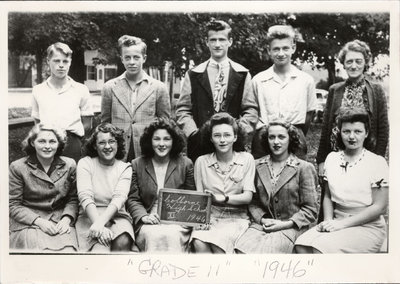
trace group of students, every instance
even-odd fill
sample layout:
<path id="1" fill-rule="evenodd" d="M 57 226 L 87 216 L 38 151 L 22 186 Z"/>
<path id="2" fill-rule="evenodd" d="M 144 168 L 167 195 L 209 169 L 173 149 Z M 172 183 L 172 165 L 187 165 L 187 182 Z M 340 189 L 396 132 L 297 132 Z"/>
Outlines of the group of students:
<path id="1" fill-rule="evenodd" d="M 145 73 L 142 68 L 147 56 L 145 43 L 140 38 L 124 35 L 118 41 L 119 54 L 126 70 L 122 75 L 107 82 L 102 90 L 101 123 L 92 132 L 81 151 L 82 136 L 90 130 L 88 119 L 91 114 L 87 88 L 71 79 L 68 75 L 72 52 L 66 44 L 56 43 L 48 48 L 48 61 L 51 73 L 48 80 L 34 88 L 32 115 L 37 122 L 22 144 L 27 156 L 10 164 L 10 246 L 11 250 L 109 252 L 114 251 L 233 253 L 291 253 L 378 252 L 386 237 L 386 223 L 382 216 L 386 213 L 388 198 L 388 167 L 384 157 L 388 141 L 388 120 L 385 94 L 379 85 L 371 82 L 363 75 L 372 56 L 366 43 L 356 40 L 346 44 L 338 56 L 348 75 L 348 80 L 330 86 L 317 158 L 318 174 L 312 164 L 304 160 L 307 150 L 305 139 L 316 103 L 313 79 L 290 63 L 296 47 L 294 30 L 288 26 L 273 26 L 268 30 L 267 49 L 274 65 L 252 78 L 247 69 L 226 57 L 232 42 L 230 25 L 222 21 L 212 20 L 207 25 L 207 42 L 211 55 L 209 60 L 189 70 L 184 79 L 174 121 L 171 117 L 170 100 L 165 86 Z M 212 197 L 210 223 L 193 227 L 162 223 L 157 213 L 158 193 L 161 188 L 193 190 L 209 193 Z"/>

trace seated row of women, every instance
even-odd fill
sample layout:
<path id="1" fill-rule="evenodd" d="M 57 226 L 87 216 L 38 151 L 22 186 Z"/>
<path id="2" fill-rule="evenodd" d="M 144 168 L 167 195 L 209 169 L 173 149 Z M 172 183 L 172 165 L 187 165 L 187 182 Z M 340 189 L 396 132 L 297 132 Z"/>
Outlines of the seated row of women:
<path id="1" fill-rule="evenodd" d="M 378 252 L 386 236 L 385 222 L 382 217 L 387 207 L 387 164 L 385 160 L 365 149 L 363 144 L 368 143 L 369 118 L 366 112 L 356 109 L 343 109 L 339 115 L 338 125 L 340 132 L 337 143 L 342 150 L 330 153 L 325 164 L 327 191 L 323 199 L 324 221 L 316 225 L 320 204 L 316 171 L 312 164 L 298 158 L 294 154 L 299 146 L 299 135 L 295 127 L 283 121 L 273 121 L 267 127 L 262 139 L 267 155 L 255 161 L 241 143 L 241 132 L 235 120 L 227 113 L 216 113 L 204 127 L 202 143 L 209 143 L 213 152 L 199 157 L 194 165 L 184 154 L 185 140 L 173 121 L 159 119 L 146 128 L 140 140 L 143 156 L 126 163 L 121 160 L 124 155 L 123 132 L 112 124 L 100 124 L 86 143 L 86 156 L 79 161 L 77 167 L 72 159 L 60 156 L 64 145 L 64 136 L 56 129 L 39 124 L 32 129 L 22 144 L 28 156 L 11 163 L 9 183 L 10 191 L 10 250 L 53 252 L 98 252 L 137 251 L 157 253 L 183 253 L 187 252 L 220 253 L 289 253 Z M 207 192 L 212 198 L 210 223 L 195 227 L 163 223 L 157 213 L 159 191 L 162 187 Z"/>

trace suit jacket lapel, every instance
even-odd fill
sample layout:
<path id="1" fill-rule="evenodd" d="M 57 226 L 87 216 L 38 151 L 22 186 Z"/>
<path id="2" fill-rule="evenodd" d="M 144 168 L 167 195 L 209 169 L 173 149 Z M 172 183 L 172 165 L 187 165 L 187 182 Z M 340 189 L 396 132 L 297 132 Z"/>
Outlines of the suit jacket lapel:
<path id="1" fill-rule="evenodd" d="M 271 178 L 268 167 L 266 163 L 262 163 L 262 164 L 257 165 L 257 169 L 258 175 L 269 197 L 273 196 L 272 195 L 273 189 L 273 185 L 271 179 Z"/>
<path id="2" fill-rule="evenodd" d="M 229 76 L 227 90 L 226 102 L 226 106 L 228 107 L 230 102 L 235 94 L 241 80 L 242 75 L 239 73 L 238 73 L 230 66 Z"/>
<path id="3" fill-rule="evenodd" d="M 152 87 L 153 82 L 150 80 L 148 80 L 148 84 L 141 90 L 140 91 L 140 96 L 138 95 L 135 106 L 135 109 L 134 114 L 138 108 L 146 101 L 153 92 L 154 91 Z M 139 95 L 139 92 L 138 93 Z"/>
<path id="4" fill-rule="evenodd" d="M 278 179 L 276 186 L 273 189 L 272 196 L 276 195 L 277 192 L 296 174 L 297 170 L 297 169 L 292 166 L 285 166 L 285 167 L 282 172 Z"/>
<path id="5" fill-rule="evenodd" d="M 165 177 L 164 186 L 166 186 L 168 182 L 170 177 L 177 167 L 177 164 L 175 160 L 170 160 L 168 165 Z"/>
<path id="6" fill-rule="evenodd" d="M 44 172 L 38 168 L 36 168 L 38 167 L 34 168 L 31 172 L 32 175 L 40 179 L 48 182 L 53 183 L 52 179 Z"/>
<path id="7" fill-rule="evenodd" d="M 211 88 L 209 79 L 207 69 L 207 67 L 203 73 L 199 73 L 198 76 L 200 85 L 205 89 L 207 94 L 211 99 L 213 102 L 213 99 L 212 88 Z"/>
<path id="8" fill-rule="evenodd" d="M 126 81 L 126 80 L 122 78 L 112 88 L 116 98 L 119 100 L 123 108 L 125 108 L 127 112 L 131 117 L 133 116 L 131 108 L 131 101 L 129 97 L 129 91 L 130 87 Z"/>
<path id="9" fill-rule="evenodd" d="M 157 189 L 157 181 L 153 164 L 152 165 L 151 159 L 146 159 L 145 169 L 146 173 L 150 176 L 150 179 L 153 180 L 153 181 Z M 149 188 L 151 188 L 150 186 Z"/>

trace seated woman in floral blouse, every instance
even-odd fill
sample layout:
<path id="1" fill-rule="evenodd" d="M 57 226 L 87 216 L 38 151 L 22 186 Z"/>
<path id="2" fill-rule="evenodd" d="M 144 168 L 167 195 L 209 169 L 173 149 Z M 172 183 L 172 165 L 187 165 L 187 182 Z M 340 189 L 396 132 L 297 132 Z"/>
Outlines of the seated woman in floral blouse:
<path id="1" fill-rule="evenodd" d="M 257 191 L 249 207 L 249 211 L 252 218 L 252 223 L 249 228 L 238 240 L 235 247 L 236 251 L 240 253 L 292 253 L 296 238 L 312 226 L 317 219 L 318 211 L 317 176 L 313 165 L 296 157 L 295 153 L 300 144 L 298 129 L 286 122 L 279 120 L 269 123 L 267 130 L 262 137 L 263 144 L 267 151 L 268 155 L 256 160 L 256 177 L 255 182 Z"/>

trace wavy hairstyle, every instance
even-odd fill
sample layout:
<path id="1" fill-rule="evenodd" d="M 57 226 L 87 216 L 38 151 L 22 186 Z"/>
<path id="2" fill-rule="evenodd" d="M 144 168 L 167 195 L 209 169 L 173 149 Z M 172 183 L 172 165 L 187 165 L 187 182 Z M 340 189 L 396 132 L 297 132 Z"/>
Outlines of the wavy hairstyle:
<path id="1" fill-rule="evenodd" d="M 224 112 L 220 112 L 213 115 L 202 127 L 200 131 L 201 135 L 200 143 L 201 143 L 204 154 L 209 153 L 215 152 L 215 148 L 211 140 L 211 136 L 213 127 L 217 125 L 226 124 L 232 126 L 234 134 L 237 136 L 237 140 L 233 143 L 233 150 L 237 152 L 243 151 L 245 150 L 244 145 L 244 136 L 243 129 L 239 125 L 235 119 L 228 113 Z"/>
<path id="2" fill-rule="evenodd" d="M 71 58 L 72 56 L 73 51 L 71 49 L 67 44 L 60 42 L 56 42 L 48 47 L 47 50 L 47 59 L 51 59 L 52 55 L 53 57 L 54 52 L 58 51 L 62 53 L 66 56 Z"/>
<path id="3" fill-rule="evenodd" d="M 288 38 L 292 39 L 292 40 L 295 45 L 296 41 L 296 35 L 295 31 L 292 26 L 288 25 L 276 25 L 269 27 L 266 39 L 269 46 L 273 40 L 278 39 L 284 39 Z"/>
<path id="4" fill-rule="evenodd" d="M 152 139 L 155 131 L 160 129 L 164 129 L 171 135 L 172 139 L 172 148 L 169 154 L 171 158 L 177 158 L 182 152 L 186 145 L 186 141 L 183 134 L 174 121 L 170 119 L 162 118 L 156 118 L 154 122 L 147 127 L 145 129 L 140 139 L 140 144 L 143 157 L 149 158 L 153 157 L 155 154 L 154 150 L 152 146 Z"/>
<path id="5" fill-rule="evenodd" d="M 36 149 L 31 145 L 33 141 L 37 138 L 38 134 L 42 131 L 49 131 L 53 132 L 57 139 L 59 144 L 57 150 L 55 154 L 55 156 L 59 156 L 62 154 L 66 141 L 66 132 L 52 125 L 46 125 L 42 123 L 38 124 L 34 125 L 26 137 L 22 142 L 21 145 L 22 151 L 24 151 L 27 155 L 36 154 Z"/>
<path id="6" fill-rule="evenodd" d="M 231 36 L 232 29 L 230 25 L 224 21 L 220 20 L 217 20 L 213 18 L 206 24 L 206 34 L 208 39 L 208 35 L 209 31 L 220 31 L 227 30 L 228 32 L 228 38 L 232 37 Z"/>
<path id="7" fill-rule="evenodd" d="M 370 131 L 370 118 L 367 112 L 363 109 L 359 108 L 354 108 L 346 107 L 341 109 L 340 107 L 337 119 L 337 125 L 339 132 L 336 138 L 336 144 L 339 149 L 344 150 L 345 148 L 341 135 L 341 131 L 343 123 L 350 123 L 359 122 L 364 123 L 365 129 L 368 133 L 368 135 L 364 141 L 364 147 L 368 149 L 375 149 L 375 139 Z"/>
<path id="8" fill-rule="evenodd" d="M 298 130 L 295 126 L 284 120 L 280 119 L 272 121 L 265 127 L 261 136 L 261 142 L 263 147 L 267 154 L 271 154 L 271 149 L 270 151 L 268 140 L 269 132 L 269 128 L 272 126 L 281 126 L 287 130 L 288 131 L 289 139 L 288 152 L 294 154 L 299 148 L 301 143 L 300 140 L 300 136 Z"/>
<path id="9" fill-rule="evenodd" d="M 146 55 L 147 51 L 147 46 L 143 39 L 142 39 L 138 37 L 127 35 L 122 35 L 118 40 L 118 50 L 120 55 L 122 55 L 122 49 L 123 47 L 136 46 L 140 46 L 141 48 L 142 55 Z"/>
<path id="10" fill-rule="evenodd" d="M 120 160 L 124 158 L 125 154 L 125 144 L 123 135 L 124 131 L 110 123 L 102 123 L 96 127 L 90 137 L 86 141 L 84 148 L 85 156 L 93 157 L 97 157 L 98 155 L 96 148 L 97 135 L 101 132 L 104 133 L 109 133 L 116 139 L 117 143 L 117 152 L 115 158 Z"/>
<path id="11" fill-rule="evenodd" d="M 340 51 L 338 55 L 338 58 L 341 64 L 344 65 L 345 58 L 347 53 L 350 51 L 358 52 L 362 53 L 364 57 L 365 63 L 364 71 L 366 71 L 368 68 L 371 61 L 372 55 L 369 45 L 363 41 L 359 40 L 352 40 L 354 41 L 347 42 Z"/>

